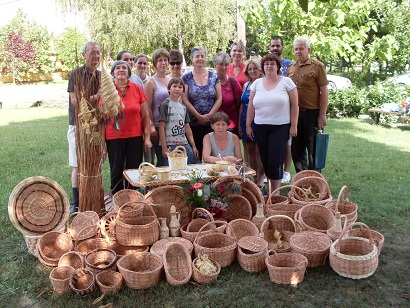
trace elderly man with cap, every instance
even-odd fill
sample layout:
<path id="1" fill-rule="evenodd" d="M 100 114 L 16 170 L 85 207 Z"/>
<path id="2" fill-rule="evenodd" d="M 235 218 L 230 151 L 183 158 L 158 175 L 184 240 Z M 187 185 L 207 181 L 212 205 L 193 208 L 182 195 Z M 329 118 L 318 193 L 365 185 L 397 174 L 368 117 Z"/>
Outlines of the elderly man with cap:
<path id="1" fill-rule="evenodd" d="M 125 169 L 137 169 L 142 162 L 144 147 L 149 150 L 152 146 L 150 139 L 150 120 L 148 108 L 146 102 L 147 98 L 144 92 L 140 86 L 129 81 L 131 74 L 131 67 L 126 61 L 118 60 L 112 65 L 111 72 L 114 78 L 114 84 L 121 99 L 125 107 L 119 121 L 119 130 L 114 124 L 114 120 L 110 119 L 103 130 L 103 157 L 108 156 L 110 166 L 111 184 L 111 189 L 113 193 L 118 191 L 124 189 L 123 180 L 123 171 L 125 165 Z"/>

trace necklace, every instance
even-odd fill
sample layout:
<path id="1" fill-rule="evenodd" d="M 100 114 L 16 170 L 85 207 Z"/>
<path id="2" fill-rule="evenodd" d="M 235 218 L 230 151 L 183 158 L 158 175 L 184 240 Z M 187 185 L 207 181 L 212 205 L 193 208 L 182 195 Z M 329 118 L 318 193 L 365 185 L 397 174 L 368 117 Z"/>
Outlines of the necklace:
<path id="1" fill-rule="evenodd" d="M 124 86 L 118 86 L 119 90 L 121 91 L 122 97 L 125 97 L 126 95 L 126 85 Z"/>

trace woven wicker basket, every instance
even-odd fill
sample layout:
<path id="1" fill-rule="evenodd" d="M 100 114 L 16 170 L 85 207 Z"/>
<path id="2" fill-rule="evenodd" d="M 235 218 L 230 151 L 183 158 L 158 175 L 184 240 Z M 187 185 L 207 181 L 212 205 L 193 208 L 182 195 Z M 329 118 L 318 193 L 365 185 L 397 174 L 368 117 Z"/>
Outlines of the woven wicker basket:
<path id="1" fill-rule="evenodd" d="M 216 225 L 216 222 L 209 222 L 201 228 L 194 240 L 194 246 L 195 256 L 198 256 L 198 254 L 204 254 L 208 255 L 210 259 L 217 261 L 221 267 L 225 267 L 231 264 L 235 260 L 236 256 L 236 252 L 237 244 L 236 239 L 233 234 L 233 230 L 231 230 L 231 235 L 224 234 L 214 230 L 208 233 L 201 233 L 210 225 Z M 226 225 L 226 229 L 231 228 L 226 222 L 221 223 Z"/>
<path id="2" fill-rule="evenodd" d="M 176 242 L 167 244 L 166 248 L 163 255 L 163 261 L 166 278 L 167 282 L 172 285 L 177 286 L 182 285 L 188 283 L 192 275 L 192 260 L 190 255 L 185 246 L 184 246 Z"/>
<path id="3" fill-rule="evenodd" d="M 258 236 L 247 236 L 242 238 L 238 242 L 238 249 L 237 258 L 241 268 L 248 272 L 259 272 L 266 268 L 265 260 L 268 255 L 268 242 L 262 238 Z"/>
<path id="4" fill-rule="evenodd" d="M 201 284 L 209 284 L 217 279 L 218 275 L 220 274 L 221 268 L 220 264 L 217 261 L 209 259 L 217 268 L 217 271 L 213 274 L 205 274 L 200 271 L 195 265 L 197 258 L 195 258 L 192 263 L 192 278 L 197 282 Z"/>
<path id="5" fill-rule="evenodd" d="M 246 236 L 258 236 L 259 234 L 259 230 L 258 228 L 252 221 L 244 219 L 239 218 L 233 220 L 228 223 L 231 228 L 226 229 L 226 234 L 231 235 L 233 235 L 236 239 L 238 241 L 242 238 Z M 233 234 L 231 234 L 231 230 L 233 230 Z"/>
<path id="6" fill-rule="evenodd" d="M 235 219 L 240 219 L 238 218 L 249 220 L 251 220 L 252 216 L 252 209 L 251 205 L 247 199 L 241 195 L 234 195 L 227 197 L 227 208 L 223 216 L 226 221 L 229 222 Z"/>
<path id="7" fill-rule="evenodd" d="M 105 271 L 97 274 L 95 278 L 96 282 L 101 293 L 107 295 L 112 295 L 116 293 L 121 289 L 123 280 L 121 273 L 113 271 Z"/>
<path id="8" fill-rule="evenodd" d="M 293 252 L 303 254 L 308 260 L 308 267 L 319 267 L 325 264 L 330 248 L 332 241 L 330 237 L 324 233 L 311 231 L 304 231 L 299 233 L 295 233 L 290 239 L 290 244 Z"/>
<path id="9" fill-rule="evenodd" d="M 171 243 L 177 243 L 181 245 L 188 251 L 189 255 L 191 255 L 193 250 L 193 246 L 192 242 L 184 238 L 180 237 L 169 237 L 167 238 L 161 239 L 156 242 L 151 246 L 150 251 L 150 252 L 158 255 L 161 257 L 163 257 L 166 247 Z"/>
<path id="10" fill-rule="evenodd" d="M 42 235 L 47 232 L 51 231 L 60 230 L 64 227 L 69 215 L 70 206 L 68 196 L 60 185 L 56 182 L 48 178 L 40 176 L 30 177 L 22 181 L 15 186 L 9 197 L 8 208 L 8 212 L 10 220 L 17 229 L 24 234 L 33 235 Z"/>
<path id="11" fill-rule="evenodd" d="M 32 235 L 24 233 L 23 232 L 23 236 L 29 253 L 35 256 L 37 256 L 37 244 L 42 235 Z"/>
<path id="12" fill-rule="evenodd" d="M 358 228 L 353 228 L 353 227 L 348 230 L 347 229 L 346 236 L 349 237 L 359 237 L 367 239 L 370 239 L 369 233 L 367 229 L 362 226 L 358 225 L 360 227 Z M 374 230 L 370 229 L 370 233 L 373 239 L 374 243 L 378 249 L 378 253 L 380 254 L 384 244 L 384 236 L 380 233 Z"/>
<path id="13" fill-rule="evenodd" d="M 67 266 L 74 268 L 72 269 L 83 268 L 84 266 L 84 258 L 81 253 L 80 253 L 76 251 L 70 251 L 62 255 L 58 262 L 58 267 Z"/>
<path id="14" fill-rule="evenodd" d="M 119 243 L 123 245 L 130 246 L 140 246 L 151 245 L 159 239 L 159 225 L 156 216 L 141 216 L 134 219 L 132 224 L 124 223 L 119 218 L 121 214 L 122 207 L 118 210 L 117 217 L 115 223 L 115 230 L 116 238 Z"/>
<path id="15" fill-rule="evenodd" d="M 295 285 L 303 281 L 306 269 L 308 262 L 307 258 L 301 254 L 297 253 L 277 253 L 273 251 L 269 251 L 269 254 L 274 253 L 268 256 L 265 261 L 268 269 L 270 280 L 275 283 L 280 284 L 290 284 Z"/>
<path id="16" fill-rule="evenodd" d="M 296 212 L 294 218 L 299 231 L 314 231 L 318 232 L 327 233 L 328 230 L 332 229 L 335 223 L 335 217 L 333 211 L 319 204 L 314 203 L 308 204 Z"/>
<path id="17" fill-rule="evenodd" d="M 97 235 L 99 228 L 100 223 L 100 219 L 97 213 L 93 211 L 85 211 L 83 212 L 76 212 L 70 215 L 67 221 L 67 231 L 71 236 L 73 240 L 79 241 L 91 238 Z"/>
<path id="18" fill-rule="evenodd" d="M 343 186 L 340 191 L 337 200 L 333 200 L 328 202 L 325 206 L 335 212 L 339 212 L 347 217 L 347 223 L 350 224 L 356 221 L 358 216 L 358 207 L 356 204 L 349 201 L 349 192 L 347 186 Z M 342 200 L 342 196 L 344 192 L 345 194 L 345 198 L 346 199 Z"/>
<path id="19" fill-rule="evenodd" d="M 330 265 L 334 271 L 344 277 L 355 279 L 360 279 L 369 277 L 375 272 L 378 266 L 378 250 L 373 240 L 371 232 L 367 225 L 359 222 L 351 224 L 344 229 L 338 239 L 331 244 L 329 257 Z M 368 233 L 368 239 L 357 237 L 344 236 L 346 232 L 355 226 L 360 226 L 366 229 Z"/>
<path id="20" fill-rule="evenodd" d="M 157 174 L 156 167 L 153 165 L 147 162 L 144 162 L 140 164 L 139 169 L 139 178 L 141 183 L 146 182 L 153 181 L 155 178 Z"/>
<path id="21" fill-rule="evenodd" d="M 117 215 L 116 219 L 120 219 L 123 223 L 133 224 L 134 220 L 139 217 L 142 216 L 144 207 L 145 207 L 146 203 L 145 201 L 129 201 L 131 202 L 124 203 L 121 207 L 121 211 L 117 211 Z"/>
<path id="22" fill-rule="evenodd" d="M 131 189 L 124 189 L 117 192 L 113 195 L 112 201 L 114 206 L 113 209 L 114 211 L 118 211 L 119 208 L 126 203 L 131 202 L 144 201 L 144 195 L 141 193 L 135 190 Z"/>
<path id="23" fill-rule="evenodd" d="M 333 199 L 331 195 L 330 189 L 328 184 L 326 180 L 321 177 L 314 177 L 304 177 L 294 182 L 292 186 L 298 187 L 304 190 L 308 197 L 308 203 L 315 203 L 324 205 Z M 305 197 L 299 191 L 292 187 L 288 195 L 292 203 L 299 204 L 307 204 Z"/>
<path id="24" fill-rule="evenodd" d="M 115 271 L 116 269 L 117 255 L 113 250 L 105 248 L 100 248 L 92 251 L 87 254 L 84 260 L 85 267 L 95 274 L 105 271 L 110 270 Z"/>
<path id="25" fill-rule="evenodd" d="M 87 269 L 85 268 L 78 268 L 73 271 L 70 276 L 69 283 L 71 289 L 79 295 L 86 295 L 92 293 L 95 289 L 96 285 L 95 284 L 95 277 L 93 273 Z"/>
<path id="26" fill-rule="evenodd" d="M 168 157 L 169 165 L 170 169 L 173 170 L 183 170 L 187 169 L 187 161 L 188 159 L 185 147 L 183 146 L 177 146 L 173 151 L 173 153 L 178 154 L 177 156 L 172 156 L 172 155 Z"/>
<path id="27" fill-rule="evenodd" d="M 73 268 L 69 266 L 61 266 L 54 268 L 50 273 L 49 277 L 53 287 L 54 292 L 60 294 L 64 293 L 72 291 L 71 290 L 69 283 L 70 275 L 74 272 L 74 268 Z"/>
<path id="28" fill-rule="evenodd" d="M 294 185 L 294 183 L 298 180 L 302 178 L 309 177 L 319 177 L 325 180 L 326 180 L 324 176 L 319 172 L 314 170 L 302 170 L 297 173 L 292 177 L 291 184 Z"/>
<path id="29" fill-rule="evenodd" d="M 268 243 L 269 250 L 273 250 L 280 253 L 285 252 L 291 252 L 290 240 L 291 236 L 296 232 L 296 226 L 293 220 L 289 217 L 285 215 L 273 215 L 269 217 L 262 223 L 260 237 L 265 239 Z M 283 225 L 283 220 L 289 221 L 293 227 L 293 230 L 286 230 L 282 229 Z M 279 245 L 278 237 L 280 234 L 280 240 L 283 242 Z M 277 234 L 275 237 L 275 233 Z"/>
<path id="30" fill-rule="evenodd" d="M 72 240 L 69 234 L 55 231 L 51 231 L 46 233 L 39 239 L 38 244 L 38 248 L 37 252 L 46 263 L 51 264 L 48 266 L 57 266 L 59 260 L 62 255 L 67 252 L 72 250 L 73 246 Z"/>
<path id="31" fill-rule="evenodd" d="M 195 208 L 192 212 L 191 216 L 192 220 L 188 223 L 186 230 L 187 232 L 194 233 L 196 234 L 201 228 L 203 226 L 209 222 L 214 220 L 213 215 L 207 210 L 203 208 Z M 196 215 L 200 215 L 203 217 L 196 217 Z M 204 217 L 206 218 L 201 218 Z"/>
<path id="32" fill-rule="evenodd" d="M 162 258 L 157 255 L 153 254 L 149 252 L 145 252 L 141 253 L 135 253 L 127 255 L 118 260 L 117 266 L 124 279 L 126 286 L 133 289 L 145 289 L 153 287 L 160 282 L 163 265 Z"/>

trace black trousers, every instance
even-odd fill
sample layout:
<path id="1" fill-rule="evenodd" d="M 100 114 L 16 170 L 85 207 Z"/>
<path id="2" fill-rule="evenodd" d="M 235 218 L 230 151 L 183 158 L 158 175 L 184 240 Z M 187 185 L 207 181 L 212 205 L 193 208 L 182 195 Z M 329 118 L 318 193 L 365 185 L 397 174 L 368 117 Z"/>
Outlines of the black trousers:
<path id="1" fill-rule="evenodd" d="M 297 137 L 292 137 L 292 144 L 291 149 L 293 162 L 297 173 L 298 172 L 304 170 L 314 170 L 315 162 L 314 164 L 315 150 L 315 138 L 317 131 L 318 123 L 319 109 L 302 109 L 299 111 L 298 124 L 298 130 Z"/>
<path id="2" fill-rule="evenodd" d="M 142 162 L 143 157 L 143 153 L 144 143 L 142 135 L 141 137 L 124 138 L 109 140 L 106 141 L 109 161 L 110 166 L 111 184 L 111 189 L 113 194 L 118 191 L 124 189 L 123 180 L 123 171 L 125 165 L 125 169 L 137 169 Z"/>
<path id="3" fill-rule="evenodd" d="M 209 133 L 212 132 L 212 127 L 208 124 L 204 125 L 192 125 L 190 126 L 193 134 L 193 138 L 195 143 L 195 145 L 199 153 L 199 160 L 202 161 L 202 160 L 203 140 L 204 136 Z"/>

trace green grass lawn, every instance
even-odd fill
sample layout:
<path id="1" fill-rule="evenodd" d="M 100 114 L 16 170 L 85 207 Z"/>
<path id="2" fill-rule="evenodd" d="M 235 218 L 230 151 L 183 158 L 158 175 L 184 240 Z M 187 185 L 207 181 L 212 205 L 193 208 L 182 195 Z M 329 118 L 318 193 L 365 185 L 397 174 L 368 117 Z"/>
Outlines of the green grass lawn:
<path id="1" fill-rule="evenodd" d="M 221 275 L 215 283 L 209 286 L 190 284 L 178 288 L 170 286 L 164 279 L 157 287 L 143 291 L 136 291 L 125 287 L 116 295 L 104 298 L 98 305 L 113 303 L 115 307 L 155 306 L 176 307 L 233 307 L 298 306 L 309 307 L 324 306 L 361 307 L 409 306 L 410 225 L 409 221 L 410 177 L 410 131 L 405 129 L 383 127 L 355 119 L 329 120 L 327 131 L 330 135 L 330 140 L 327 166 L 323 171 L 335 199 L 342 185 L 348 185 L 350 201 L 359 205 L 359 220 L 385 235 L 385 245 L 381 254 L 377 271 L 372 277 L 362 280 L 352 280 L 338 276 L 327 264 L 319 269 L 308 269 L 303 283 L 296 287 L 271 283 L 266 270 L 257 274 L 249 274 L 242 270 L 236 262 L 231 266 L 222 270 Z M 0 307 L 79 307 L 90 306 L 99 295 L 98 291 L 83 298 L 72 293 L 61 297 L 54 294 L 48 277 L 50 270 L 41 265 L 36 258 L 28 254 L 22 235 L 10 222 L 7 211 L 8 199 L 13 188 L 21 181 L 31 176 L 47 176 L 56 181 L 70 194 L 70 170 L 68 163 L 66 135 L 67 127 L 67 115 L 59 116 L 49 109 L 30 109 L 14 119 L 3 120 L 7 113 L 0 111 L 0 139 L 1 149 L 0 170 L 1 174 L 0 195 Z M 108 190 L 108 165 L 104 165 L 104 184 Z M 35 118 L 46 113 L 48 118 Z"/>

